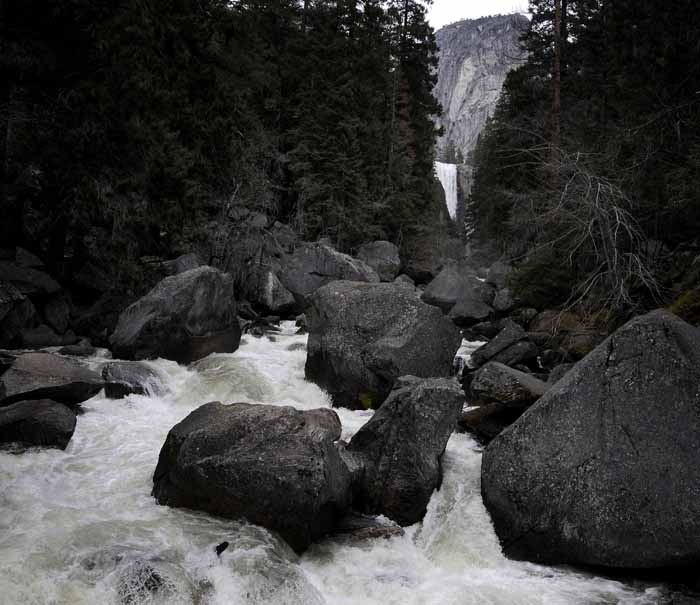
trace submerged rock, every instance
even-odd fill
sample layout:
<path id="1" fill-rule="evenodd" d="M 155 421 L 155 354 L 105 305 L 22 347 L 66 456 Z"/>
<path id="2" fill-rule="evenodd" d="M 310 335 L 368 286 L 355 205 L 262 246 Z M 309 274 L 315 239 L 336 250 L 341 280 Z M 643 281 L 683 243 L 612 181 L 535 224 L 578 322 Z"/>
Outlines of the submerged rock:
<path id="1" fill-rule="evenodd" d="M 70 406 L 74 406 L 92 397 L 103 388 L 104 382 L 99 375 L 73 359 L 54 354 L 42 352 L 20 354 L 0 378 L 0 406 L 28 399 L 50 399 Z"/>
<path id="2" fill-rule="evenodd" d="M 390 242 L 386 241 L 376 241 L 361 246 L 357 254 L 358 258 L 374 269 L 377 273 L 383 282 L 392 282 L 397 275 L 401 267 L 401 262 L 398 248 Z"/>
<path id="3" fill-rule="evenodd" d="M 208 266 L 203 266 L 163 279 L 153 290 L 130 306 L 121 314 L 111 340 L 115 357 L 134 360 L 162 357 L 186 364 L 215 352 L 233 352 L 238 348 L 241 332 L 237 317 L 232 277 Z"/>
<path id="4" fill-rule="evenodd" d="M 666 311 L 657 311 L 632 319 L 575 366 L 512 426 L 498 436 L 485 451 L 482 468 L 482 495 L 507 556 L 547 563 L 572 563 L 636 569 L 696 565 L 700 562 L 700 501 L 698 497 L 700 425 L 700 332 Z"/>
<path id="5" fill-rule="evenodd" d="M 48 399 L 40 399 L 31 401 L 21 401 L 5 407 L 0 407 L 0 443 L 7 444 L 11 443 L 23 446 L 35 446 L 56 447 L 65 450 L 74 432 L 76 424 L 76 414 L 65 405 Z"/>
<path id="6" fill-rule="evenodd" d="M 422 519 L 433 491 L 440 485 L 442 474 L 440 461 L 448 440 L 453 431 L 464 404 L 464 394 L 454 379 L 421 379 L 413 377 L 404 377 L 399 385 L 374 415 L 352 438 L 347 450 L 363 468 L 359 481 L 354 486 L 354 506 L 363 512 L 385 515 L 403 525 L 410 525 Z"/>
<path id="7" fill-rule="evenodd" d="M 389 519 L 383 516 L 367 515 L 354 512 L 344 517 L 340 522 L 336 530 L 334 535 L 352 542 L 359 542 L 372 539 L 385 538 L 383 539 L 404 535 L 405 532 L 401 526 Z"/>
<path id="8" fill-rule="evenodd" d="M 105 382 L 105 394 L 107 398 L 120 399 L 130 394 L 149 395 L 159 394 L 161 388 L 160 379 L 152 369 L 140 362 L 118 361 L 105 364 L 102 368 L 101 374 Z"/>
<path id="9" fill-rule="evenodd" d="M 312 298 L 308 314 L 309 326 L 308 355 L 305 369 L 307 378 L 330 392 L 334 405 L 352 408 L 379 407 L 389 394 L 396 378 L 408 374 L 424 377 L 447 376 L 451 374 L 453 358 L 461 342 L 461 336 L 457 328 L 437 308 L 422 302 L 415 290 L 392 283 L 373 284 L 336 281 L 318 290 Z"/>
<path id="10" fill-rule="evenodd" d="M 301 411 L 288 407 L 239 403 L 224 405 L 215 401 L 199 407 L 171 430 L 161 451 L 155 472 L 153 494 L 160 504 L 202 510 L 229 518 L 243 518 L 279 533 L 295 551 L 303 551 L 314 541 L 333 530 L 350 506 L 350 475 L 334 442 L 340 438 L 341 426 L 337 415 L 330 409 Z"/>

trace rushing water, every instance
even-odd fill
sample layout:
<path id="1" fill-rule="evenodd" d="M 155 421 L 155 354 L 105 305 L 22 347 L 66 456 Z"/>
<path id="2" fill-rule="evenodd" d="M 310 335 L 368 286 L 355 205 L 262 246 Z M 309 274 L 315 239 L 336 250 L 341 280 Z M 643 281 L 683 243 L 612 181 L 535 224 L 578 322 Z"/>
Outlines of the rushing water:
<path id="1" fill-rule="evenodd" d="M 441 162 L 435 162 L 435 171 L 438 178 L 444 189 L 448 211 L 451 218 L 456 219 L 458 197 L 457 182 L 457 168 L 456 164 L 445 163 Z"/>
<path id="2" fill-rule="evenodd" d="M 20 455 L 0 452 L 0 604 L 24 604 L 194 603 L 201 604 L 364 604 L 399 605 L 422 604 L 648 604 L 661 602 L 662 587 L 635 587 L 573 571 L 510 561 L 503 556 L 480 496 L 480 451 L 467 435 L 453 434 L 444 457 L 444 482 L 432 499 L 424 521 L 408 529 L 405 536 L 355 543 L 330 539 L 315 546 L 300 559 L 264 529 L 247 524 L 157 505 L 150 495 L 154 466 L 168 430 L 201 403 L 213 400 L 259 402 L 307 409 L 329 405 L 325 393 L 303 379 L 305 336 L 293 336 L 293 326 L 286 323 L 283 334 L 272 340 L 247 337 L 236 354 L 211 356 L 189 368 L 161 360 L 149 364 L 160 376 L 164 387 L 156 397 L 133 395 L 121 400 L 107 400 L 100 394 L 86 403 L 68 450 L 31 451 Z M 369 418 L 370 413 L 339 410 L 347 439 Z M 154 593 L 144 589 L 154 582 L 148 566 L 156 571 L 160 590 Z M 232 545 L 218 558 L 213 547 L 225 540 Z"/>

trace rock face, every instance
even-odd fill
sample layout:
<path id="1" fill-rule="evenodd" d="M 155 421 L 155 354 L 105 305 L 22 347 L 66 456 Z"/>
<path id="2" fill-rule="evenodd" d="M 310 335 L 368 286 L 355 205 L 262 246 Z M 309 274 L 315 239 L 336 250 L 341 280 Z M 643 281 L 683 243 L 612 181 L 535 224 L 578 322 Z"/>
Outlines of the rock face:
<path id="1" fill-rule="evenodd" d="M 488 117 L 493 114 L 506 74 L 512 68 L 518 65 L 523 55 L 518 42 L 520 34 L 528 26 L 528 19 L 521 15 L 508 15 L 461 21 L 442 28 L 435 34 L 439 50 L 438 81 L 434 94 L 444 109 L 438 125 L 444 127 L 445 133 L 439 142 L 439 148 L 444 149 L 450 144 L 466 158 L 475 147 L 477 139 Z"/>
<path id="2" fill-rule="evenodd" d="M 341 426 L 337 415 L 330 409 L 299 411 L 293 408 L 239 403 L 227 405 L 215 402 L 202 405 L 171 430 L 161 451 L 155 472 L 153 494 L 160 504 L 197 509 L 230 518 L 243 518 L 278 532 L 297 551 L 302 551 L 314 541 L 332 530 L 350 506 L 350 475 L 334 442 L 340 438 Z"/>
<path id="3" fill-rule="evenodd" d="M 550 563 L 574 563 L 626 568 L 649 568 L 696 565 L 700 562 L 700 515 L 698 445 L 700 438 L 700 332 L 666 311 L 657 311 L 631 320 L 577 364 L 513 425 L 503 432 L 486 448 L 482 469 L 482 492 L 505 552 L 512 557 Z"/>
<path id="4" fill-rule="evenodd" d="M 32 401 L 21 401 L 5 407 L 0 407 L 0 443 L 14 443 L 23 446 L 35 446 L 56 447 L 65 450 L 74 432 L 76 424 L 76 416 L 74 412 L 63 404 L 47 399 L 41 399 Z"/>
<path id="5" fill-rule="evenodd" d="M 440 460 L 464 404 L 464 395 L 456 381 L 451 379 L 422 379 L 406 377 L 373 416 L 353 437 L 347 449 L 359 461 L 364 470 L 355 489 L 355 506 L 364 512 L 385 515 L 403 525 L 410 525 L 422 519 L 432 492 L 440 485 L 441 475 Z"/>
<path id="6" fill-rule="evenodd" d="M 332 281 L 339 280 L 346 280 L 362 282 L 380 282 L 379 277 L 373 268 L 361 261 L 336 251 L 328 245 L 320 243 L 308 243 L 299 246 L 292 254 L 284 257 L 279 274 L 280 281 L 293 295 L 299 304 L 304 308 L 308 303 L 309 297 L 320 287 Z"/>
<path id="7" fill-rule="evenodd" d="M 188 363 L 214 352 L 233 352 L 238 348 L 241 332 L 237 317 L 232 277 L 208 266 L 203 266 L 164 279 L 145 296 L 131 305 L 121 315 L 111 339 L 114 356 L 125 359 L 144 359 L 161 357 L 183 363 Z"/>
<path id="8" fill-rule="evenodd" d="M 22 400 L 50 399 L 72 407 L 92 397 L 103 388 L 104 383 L 100 376 L 72 359 L 49 353 L 37 352 L 19 355 L 12 364 L 0 377 L 0 406 L 7 405 Z"/>
<path id="9" fill-rule="evenodd" d="M 359 259 L 375 270 L 383 282 L 390 282 L 394 280 L 398 274 L 401 267 L 401 262 L 398 248 L 390 242 L 381 240 L 369 243 L 360 247 L 357 255 Z"/>
<path id="10" fill-rule="evenodd" d="M 378 407 L 389 394 L 396 378 L 403 375 L 426 377 L 448 376 L 451 372 L 453 359 L 462 339 L 458 330 L 436 307 L 423 303 L 414 289 L 392 283 L 373 284 L 343 281 L 330 283 L 317 291 L 312 297 L 308 314 L 309 326 L 308 354 L 306 365 L 306 377 L 328 391 L 335 405 L 352 408 Z"/>

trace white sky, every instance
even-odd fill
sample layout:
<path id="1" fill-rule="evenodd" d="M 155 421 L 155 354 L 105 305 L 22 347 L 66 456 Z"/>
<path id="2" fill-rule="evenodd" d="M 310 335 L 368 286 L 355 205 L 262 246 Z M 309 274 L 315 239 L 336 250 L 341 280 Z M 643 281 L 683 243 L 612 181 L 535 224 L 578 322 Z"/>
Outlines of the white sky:
<path id="1" fill-rule="evenodd" d="M 435 31 L 443 26 L 463 19 L 500 14 L 509 14 L 515 12 L 527 12 L 527 0 L 434 0 L 433 4 L 428 13 L 429 20 Z"/>

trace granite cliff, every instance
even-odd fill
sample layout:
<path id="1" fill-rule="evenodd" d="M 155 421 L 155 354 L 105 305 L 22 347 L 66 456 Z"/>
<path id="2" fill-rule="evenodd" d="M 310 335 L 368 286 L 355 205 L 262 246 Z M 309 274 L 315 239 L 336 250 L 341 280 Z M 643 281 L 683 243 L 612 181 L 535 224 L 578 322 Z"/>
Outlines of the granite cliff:
<path id="1" fill-rule="evenodd" d="M 519 36 L 528 23 L 527 17 L 515 14 L 486 17 L 474 20 L 464 20 L 444 27 L 437 31 L 436 36 L 440 51 L 437 83 L 435 93 L 443 108 L 443 114 L 438 124 L 444 127 L 444 134 L 437 144 L 442 152 L 451 143 L 466 159 L 475 146 L 479 134 L 489 116 L 493 113 L 507 72 L 519 64 L 524 55 L 519 43 Z"/>

